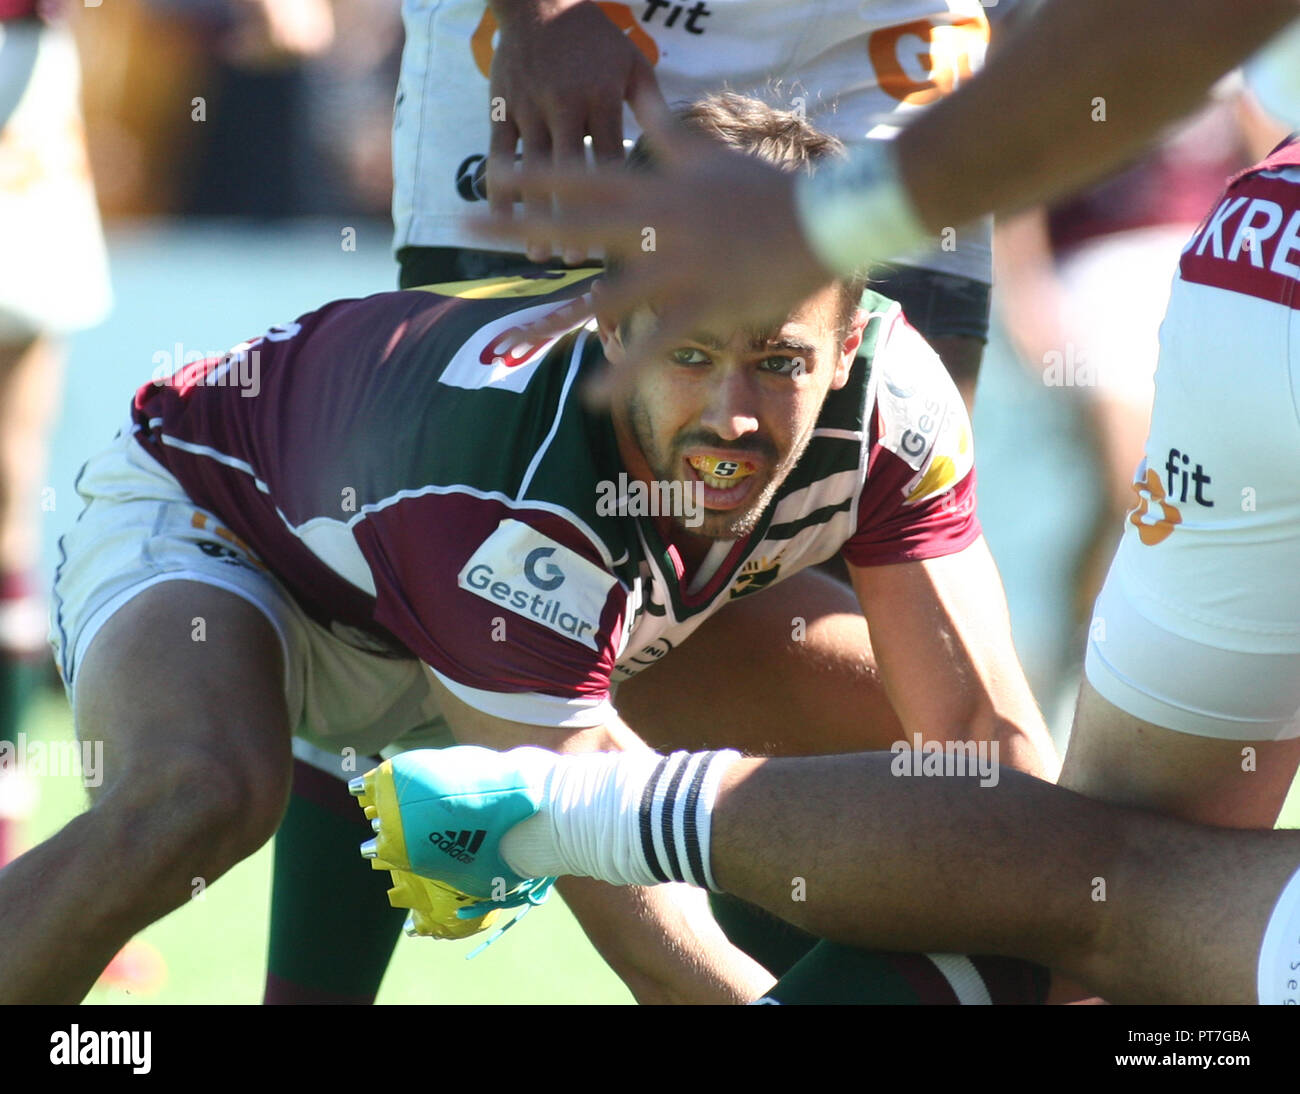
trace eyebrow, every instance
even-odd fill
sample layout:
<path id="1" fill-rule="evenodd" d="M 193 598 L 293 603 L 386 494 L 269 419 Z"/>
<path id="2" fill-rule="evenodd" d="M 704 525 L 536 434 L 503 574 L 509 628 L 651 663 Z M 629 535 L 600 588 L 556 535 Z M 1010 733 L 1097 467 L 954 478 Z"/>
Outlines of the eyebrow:
<path id="1" fill-rule="evenodd" d="M 782 337 L 762 331 L 749 332 L 747 347 L 750 352 L 768 349 L 787 351 L 810 357 L 814 355 L 816 348 L 813 344 L 790 337 Z M 724 348 L 724 343 L 713 334 L 708 332 L 695 332 L 689 335 L 689 340 L 711 350 L 717 351 Z"/>
<path id="2" fill-rule="evenodd" d="M 767 349 L 784 350 L 794 352 L 809 357 L 813 356 L 816 348 L 813 344 L 788 337 L 773 337 L 765 338 L 759 337 L 751 340 L 749 348 L 756 350 Z"/>

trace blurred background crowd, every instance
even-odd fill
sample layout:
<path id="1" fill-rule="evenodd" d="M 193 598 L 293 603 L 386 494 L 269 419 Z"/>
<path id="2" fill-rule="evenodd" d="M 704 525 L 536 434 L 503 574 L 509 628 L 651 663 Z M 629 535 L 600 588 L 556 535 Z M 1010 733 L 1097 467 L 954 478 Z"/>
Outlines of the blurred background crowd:
<path id="1" fill-rule="evenodd" d="M 83 67 L 86 132 L 101 208 L 109 220 L 127 216 L 231 216 L 275 219 L 330 214 L 387 217 L 392 187 L 389 134 L 402 40 L 400 8 L 389 0 L 117 0 L 100 6 L 69 9 Z"/>

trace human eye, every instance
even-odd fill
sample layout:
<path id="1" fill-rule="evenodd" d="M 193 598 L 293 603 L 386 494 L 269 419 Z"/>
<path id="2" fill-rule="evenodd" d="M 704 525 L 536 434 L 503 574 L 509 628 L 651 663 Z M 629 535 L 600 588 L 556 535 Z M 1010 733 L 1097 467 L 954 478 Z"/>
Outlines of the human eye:
<path id="1" fill-rule="evenodd" d="M 680 347 L 670 352 L 669 357 L 675 363 L 681 365 L 697 365 L 709 363 L 709 358 L 703 351 L 692 347 Z"/>
<path id="2" fill-rule="evenodd" d="M 773 355 L 762 359 L 759 363 L 759 368 L 764 371 L 784 376 L 798 376 L 807 371 L 805 359 L 799 356 Z"/>

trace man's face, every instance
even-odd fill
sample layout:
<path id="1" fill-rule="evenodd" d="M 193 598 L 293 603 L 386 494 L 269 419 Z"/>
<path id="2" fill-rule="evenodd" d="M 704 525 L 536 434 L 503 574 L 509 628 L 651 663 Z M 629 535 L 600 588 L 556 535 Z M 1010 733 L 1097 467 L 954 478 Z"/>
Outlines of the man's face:
<path id="1" fill-rule="evenodd" d="M 683 481 L 693 493 L 702 482 L 704 520 L 687 524 L 682 514 L 673 514 L 686 530 L 711 539 L 736 539 L 748 535 L 809 442 L 827 391 L 845 384 L 861 338 L 863 315 L 859 312 L 844 339 L 838 330 L 842 307 L 841 289 L 833 284 L 808 299 L 783 322 L 763 331 L 700 332 L 624 374 L 626 378 L 614 396 L 612 411 L 621 454 L 630 474 L 644 481 Z M 624 361 L 627 347 L 619 336 L 602 323 L 601 331 L 607 357 L 617 366 Z M 654 327 L 654 315 L 645 309 L 635 314 L 626 333 L 633 344 Z"/>

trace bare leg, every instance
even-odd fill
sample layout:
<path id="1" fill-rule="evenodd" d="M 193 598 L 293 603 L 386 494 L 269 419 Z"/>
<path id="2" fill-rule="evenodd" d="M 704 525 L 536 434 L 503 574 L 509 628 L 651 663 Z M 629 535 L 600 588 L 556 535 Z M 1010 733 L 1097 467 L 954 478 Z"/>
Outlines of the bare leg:
<path id="1" fill-rule="evenodd" d="M 1102 801 L 1158 811 L 1198 823 L 1241 828 L 1271 828 L 1275 824 L 1300 762 L 1300 739 L 1252 742 L 1216 739 L 1181 733 L 1138 720 L 1105 700 L 1085 681 L 1082 685 L 1074 728 L 1060 781 L 1061 785 Z"/>
<path id="2" fill-rule="evenodd" d="M 271 837 L 287 799 L 290 767 L 289 736 L 279 645 L 265 618 L 241 598 L 205 585 L 174 580 L 149 588 L 116 613 L 91 644 L 76 680 L 78 732 L 83 741 L 103 741 L 103 783 L 94 791 L 92 808 L 0 872 L 0 1002 L 75 1002 L 83 996 L 107 962 L 130 936 L 192 897 L 196 878 L 208 884 Z M 194 617 L 207 621 L 207 641 L 191 641 Z"/>
<path id="3" fill-rule="evenodd" d="M 1100 804 L 1015 772 L 1004 771 L 999 786 L 982 788 L 974 778 L 896 778 L 888 755 L 736 762 L 724 777 L 713 815 L 712 863 L 719 885 L 819 935 L 839 942 L 885 949 L 984 953 L 1023 957 L 1062 970 L 1114 1002 L 1255 1002 L 1258 947 L 1275 900 L 1300 860 L 1300 833 L 1249 833 L 1191 827 L 1174 820 Z"/>

